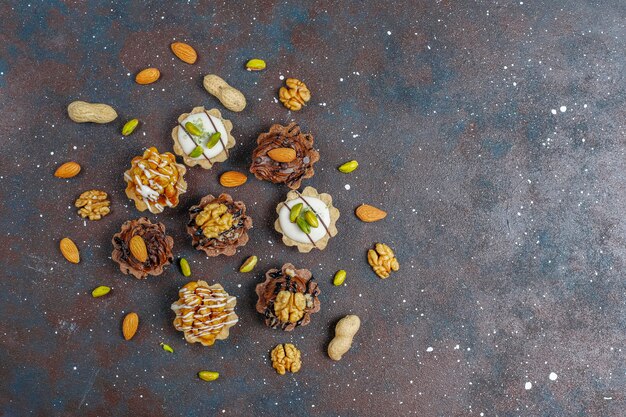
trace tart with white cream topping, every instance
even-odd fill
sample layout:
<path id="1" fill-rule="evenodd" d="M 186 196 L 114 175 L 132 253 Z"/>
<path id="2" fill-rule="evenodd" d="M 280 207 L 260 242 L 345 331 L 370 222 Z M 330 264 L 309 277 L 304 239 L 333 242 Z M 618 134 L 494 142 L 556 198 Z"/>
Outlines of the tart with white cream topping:
<path id="1" fill-rule="evenodd" d="M 314 249 L 324 250 L 330 238 L 337 234 L 336 222 L 340 215 L 339 210 L 332 205 L 332 197 L 325 193 L 318 193 L 314 187 L 306 187 L 301 193 L 294 189 L 287 194 L 287 199 L 279 204 L 276 209 L 278 216 L 275 222 L 275 229 L 283 235 L 282 241 L 288 246 L 296 246 L 300 252 L 306 253 Z"/>
<path id="2" fill-rule="evenodd" d="M 210 169 L 215 163 L 225 161 L 229 155 L 229 149 L 235 146 L 235 140 L 231 133 L 233 125 L 230 121 L 222 118 L 220 111 L 216 109 L 206 110 L 203 106 L 194 108 L 191 112 L 180 115 L 175 126 L 172 131 L 172 137 L 174 141 L 173 149 L 176 154 L 182 156 L 185 164 L 190 167 L 198 165 L 205 169 Z"/>

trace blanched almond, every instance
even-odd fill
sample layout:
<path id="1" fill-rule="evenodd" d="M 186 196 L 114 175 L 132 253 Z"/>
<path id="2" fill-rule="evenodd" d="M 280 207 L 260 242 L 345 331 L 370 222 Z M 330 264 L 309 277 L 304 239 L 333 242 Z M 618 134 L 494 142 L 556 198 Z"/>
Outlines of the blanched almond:
<path id="1" fill-rule="evenodd" d="M 386 212 L 380 209 L 370 205 L 363 204 L 356 209 L 356 214 L 358 218 L 364 222 L 373 222 L 378 221 L 383 219 L 387 216 Z"/>

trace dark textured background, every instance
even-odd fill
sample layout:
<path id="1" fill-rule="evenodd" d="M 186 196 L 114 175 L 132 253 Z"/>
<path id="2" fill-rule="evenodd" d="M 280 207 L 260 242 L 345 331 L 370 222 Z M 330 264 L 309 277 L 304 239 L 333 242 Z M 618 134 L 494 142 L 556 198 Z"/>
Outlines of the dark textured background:
<path id="1" fill-rule="evenodd" d="M 0 224 L 6 237 L 0 250 L 0 416 L 268 416 L 272 415 L 369 416 L 515 416 L 623 415 L 626 404 L 624 246 L 626 93 L 624 84 L 626 3 L 622 1 L 423 1 L 405 2 L 225 2 L 150 6 L 136 2 L 13 1 L 0 4 L 0 196 Z M 190 259 L 194 278 L 222 283 L 238 300 L 239 322 L 228 339 L 211 348 L 187 344 L 173 327 L 170 306 L 186 279 L 172 266 L 161 276 L 140 281 L 121 274 L 110 258 L 110 240 L 123 221 L 140 216 L 124 195 L 123 173 L 132 157 L 151 145 L 171 151 L 170 131 L 178 115 L 198 105 L 223 108 L 200 87 L 205 73 L 218 73 L 247 94 L 248 106 L 242 114 L 224 113 L 233 121 L 237 145 L 229 160 L 209 171 L 195 167 L 188 174 L 189 189 L 179 207 L 149 218 L 164 222 L 175 241 L 175 255 Z M 275 122 L 296 121 L 315 136 L 321 156 L 314 178 L 304 182 L 332 195 L 341 213 L 339 232 L 325 251 L 302 254 L 283 245 L 272 226 L 275 206 L 287 192 L 286 188 L 252 179 L 231 194 L 247 203 L 255 223 L 250 242 L 235 257 L 210 259 L 193 250 L 184 231 L 186 209 L 206 194 L 225 191 L 216 180 L 225 169 L 247 170 L 256 136 Z M 286 262 L 311 269 L 322 285 L 322 308 L 309 326 L 287 333 L 266 328 L 254 308 L 254 287 L 266 269 Z M 337 364 L 324 355 L 335 321 L 349 312 L 361 316 L 363 324 L 352 350 Z M 66 115 L 66 105 L 75 99 L 113 104 L 121 118 L 107 125 L 75 124 Z M 110 192 L 113 213 L 101 221 L 84 223 L 71 204 L 81 192 L 94 187 Z M 283 75 L 299 77 L 312 89 L 313 100 L 301 113 L 290 113 L 274 100 Z M 402 271 L 382 282 L 366 264 L 366 250 L 377 240 L 396 248 Z M 303 352 L 303 369 L 296 375 L 278 376 L 268 362 L 269 351 L 278 342 L 294 342 Z M 363 201 L 386 208 L 390 215 L 382 222 L 367 225 L 356 220 L 352 210 Z M 177 60 L 168 49 L 173 40 L 187 41 L 198 49 L 199 62 L 192 67 Z M 58 239 L 66 235 L 77 241 L 83 259 L 79 265 L 68 264 L 58 252 Z M 120 319 L 130 310 L 141 315 L 140 331 L 131 342 L 122 341 Z M 66 181 L 52 177 L 56 166 L 71 159 L 84 166 L 80 176 Z M 159 67 L 163 78 L 150 87 L 134 84 L 134 73 L 147 66 Z M 134 116 L 143 122 L 136 135 L 123 139 L 119 133 L 122 122 Z M 261 257 L 254 275 L 235 272 L 244 258 L 254 253 Z M 244 71 L 245 61 L 255 56 L 267 60 L 268 69 L 258 74 Z M 361 168 L 347 177 L 335 170 L 341 161 L 358 158 Z M 345 287 L 332 287 L 331 275 L 342 267 L 350 273 Z M 199 381 L 195 373 L 203 368 L 221 372 L 218 382 Z M 90 290 L 103 283 L 114 288 L 108 297 L 92 300 Z M 158 343 L 169 342 L 176 354 L 164 353 Z"/>

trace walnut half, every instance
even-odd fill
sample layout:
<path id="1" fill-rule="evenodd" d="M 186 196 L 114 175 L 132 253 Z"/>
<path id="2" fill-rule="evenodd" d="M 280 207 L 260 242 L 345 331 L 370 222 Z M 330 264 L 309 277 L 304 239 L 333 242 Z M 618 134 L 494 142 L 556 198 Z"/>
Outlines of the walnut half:
<path id="1" fill-rule="evenodd" d="M 83 192 L 75 202 L 75 206 L 79 208 L 78 213 L 82 218 L 89 218 L 89 220 L 98 220 L 110 213 L 110 201 L 108 200 L 108 196 L 106 192 L 99 190 L 88 190 L 90 191 Z"/>
<path id="2" fill-rule="evenodd" d="M 304 315 L 304 312 L 307 306 L 306 298 L 304 294 L 299 292 L 295 293 L 289 291 L 283 290 L 278 293 L 274 303 L 274 310 L 275 314 L 281 322 L 297 323 Z"/>
<path id="3" fill-rule="evenodd" d="M 287 343 L 278 345 L 272 350 L 271 354 L 272 366 L 280 375 L 284 375 L 288 371 L 294 373 L 298 372 L 301 368 L 301 352 L 292 344 Z"/>

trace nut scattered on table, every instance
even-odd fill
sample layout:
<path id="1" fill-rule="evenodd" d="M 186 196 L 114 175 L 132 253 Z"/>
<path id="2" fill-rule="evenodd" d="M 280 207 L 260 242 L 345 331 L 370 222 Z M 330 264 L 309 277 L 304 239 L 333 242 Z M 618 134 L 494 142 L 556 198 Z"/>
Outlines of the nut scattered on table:
<path id="1" fill-rule="evenodd" d="M 68 105 L 67 111 L 71 120 L 77 123 L 81 123 L 90 122 L 102 124 L 104 123 L 108 123 L 116 119 L 118 115 L 112 107 L 106 104 L 98 103 L 90 103 L 82 101 L 74 101 Z"/>
<path id="2" fill-rule="evenodd" d="M 272 366 L 280 375 L 284 375 L 288 371 L 294 373 L 298 372 L 301 368 L 301 352 L 293 344 L 287 343 L 278 345 L 272 350 L 271 354 Z"/>
<path id="3" fill-rule="evenodd" d="M 197 53 L 193 47 L 185 43 L 181 42 L 175 42 L 170 45 L 171 49 L 175 56 L 177 56 L 181 60 L 186 63 L 190 64 L 194 64 L 197 59 Z"/>
<path id="4" fill-rule="evenodd" d="M 399 264 L 392 249 L 384 243 L 377 243 L 375 246 L 375 250 L 371 248 L 368 252 L 368 262 L 374 271 L 380 278 L 384 279 L 389 277 L 391 271 L 399 271 Z"/>
<path id="5" fill-rule="evenodd" d="M 61 164 L 57 169 L 54 174 L 56 177 L 65 179 L 75 177 L 81 170 L 81 166 L 75 162 L 71 161 Z"/>
<path id="6" fill-rule="evenodd" d="M 72 263 L 77 264 L 79 263 L 80 259 L 79 251 L 75 243 L 70 239 L 66 237 L 66 238 L 61 239 L 59 246 L 62 254 L 66 260 Z"/>
<path id="7" fill-rule="evenodd" d="M 99 220 L 110 213 L 110 202 L 107 193 L 103 191 L 94 189 L 82 193 L 75 202 L 75 206 L 79 208 L 78 213 L 82 218 L 89 218 L 89 220 Z"/>
<path id="8" fill-rule="evenodd" d="M 356 216 L 363 222 L 375 222 L 384 219 L 388 214 L 383 210 L 373 206 L 365 204 L 360 205 L 355 211 Z"/>
<path id="9" fill-rule="evenodd" d="M 132 312 L 127 314 L 124 318 L 122 325 L 122 332 L 125 340 L 129 340 L 133 338 L 136 333 L 138 329 L 139 321 L 139 317 L 136 313 Z"/>
<path id="10" fill-rule="evenodd" d="M 135 78 L 136 83 L 143 85 L 151 84 L 157 81 L 160 77 L 160 71 L 156 68 L 146 68 L 138 73 Z"/>
<path id="11" fill-rule="evenodd" d="M 288 78 L 285 82 L 286 86 L 281 87 L 279 91 L 279 101 L 288 109 L 294 111 L 298 111 L 310 100 L 311 96 L 310 90 L 308 88 L 302 81 L 294 78 Z"/>
<path id="12" fill-rule="evenodd" d="M 246 100 L 244 95 L 238 90 L 230 85 L 219 76 L 212 74 L 207 74 L 203 80 L 203 85 L 206 91 L 214 96 L 228 109 L 235 112 L 241 112 L 246 106 Z"/>
<path id="13" fill-rule="evenodd" d="M 337 361 L 341 359 L 343 355 L 350 349 L 354 336 L 360 328 L 360 320 L 358 316 L 354 315 L 347 315 L 338 322 L 335 328 L 335 336 L 328 346 L 328 354 L 330 358 Z"/>

